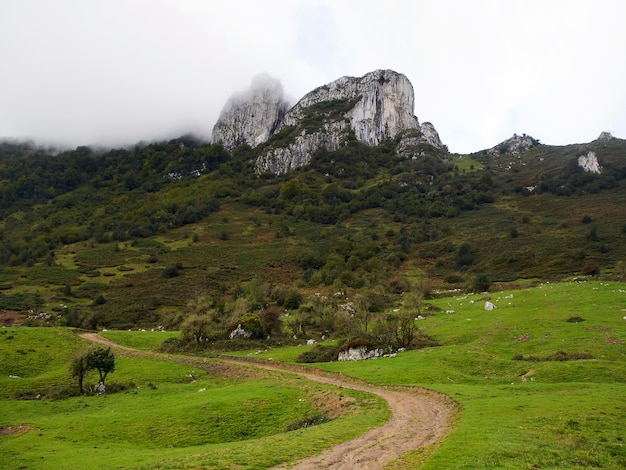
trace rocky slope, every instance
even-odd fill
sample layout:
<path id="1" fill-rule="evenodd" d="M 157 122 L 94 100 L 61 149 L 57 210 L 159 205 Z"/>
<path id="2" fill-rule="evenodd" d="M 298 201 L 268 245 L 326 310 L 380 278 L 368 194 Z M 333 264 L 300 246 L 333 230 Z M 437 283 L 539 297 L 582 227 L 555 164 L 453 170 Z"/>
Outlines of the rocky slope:
<path id="1" fill-rule="evenodd" d="M 258 93 L 248 94 L 248 101 L 240 95 L 225 108 L 213 132 L 215 142 L 221 142 L 228 148 L 233 148 L 245 141 L 254 147 L 268 140 L 271 135 L 275 136 L 261 152 L 255 165 L 258 173 L 270 172 L 280 174 L 308 164 L 316 151 L 323 146 L 330 151 L 337 150 L 341 144 L 353 134 L 357 140 L 368 145 L 376 145 L 388 138 L 393 138 L 405 131 L 411 130 L 405 147 L 423 143 L 444 148 L 433 125 L 429 123 L 420 124 L 413 113 L 414 103 L 414 89 L 407 77 L 391 70 L 377 70 L 360 77 L 342 77 L 307 94 L 281 117 L 277 123 L 274 118 L 281 113 L 274 112 L 275 106 L 267 104 L 267 116 L 258 104 L 255 108 L 249 100 L 256 97 Z M 268 100 L 275 105 L 280 99 Z"/>

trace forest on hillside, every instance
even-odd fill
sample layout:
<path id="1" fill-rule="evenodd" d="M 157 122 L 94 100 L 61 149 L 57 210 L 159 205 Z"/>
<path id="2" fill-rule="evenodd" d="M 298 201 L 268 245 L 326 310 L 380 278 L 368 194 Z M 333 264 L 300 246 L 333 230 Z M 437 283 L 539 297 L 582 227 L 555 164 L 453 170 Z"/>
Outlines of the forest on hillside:
<path id="1" fill-rule="evenodd" d="M 212 310 L 232 312 L 239 298 L 247 298 L 246 314 L 277 308 L 304 311 L 313 291 L 346 292 L 362 297 L 374 312 L 392 306 L 403 292 L 413 292 L 423 299 L 445 289 L 486 290 L 493 284 L 516 283 L 531 279 L 556 279 L 574 275 L 621 276 L 626 258 L 626 173 L 624 140 L 562 147 L 539 145 L 517 156 L 487 152 L 459 156 L 421 143 L 411 159 L 398 155 L 399 138 L 371 148 L 352 139 L 338 151 L 318 150 L 310 165 L 280 176 L 254 173 L 254 161 L 261 150 L 242 145 L 230 153 L 221 147 L 186 136 L 166 142 L 139 144 L 131 148 L 98 150 L 85 147 L 57 152 L 11 141 L 0 144 L 0 309 L 18 311 L 59 310 L 68 323 L 83 326 L 126 326 L 161 323 L 178 324 L 193 310 L 187 305 L 202 297 Z M 578 154 L 595 150 L 604 170 L 599 175 L 586 172 L 576 165 Z"/>

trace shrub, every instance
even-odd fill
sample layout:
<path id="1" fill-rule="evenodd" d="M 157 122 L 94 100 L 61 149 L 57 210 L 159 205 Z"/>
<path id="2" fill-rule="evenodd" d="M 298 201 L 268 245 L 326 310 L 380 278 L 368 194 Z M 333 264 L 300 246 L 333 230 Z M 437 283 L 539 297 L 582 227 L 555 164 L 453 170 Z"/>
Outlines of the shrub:
<path id="1" fill-rule="evenodd" d="M 486 274 L 478 274 L 473 283 L 473 289 L 478 292 L 485 292 L 489 290 L 491 283 L 490 279 L 489 278 Z"/>
<path id="2" fill-rule="evenodd" d="M 526 357 L 522 355 L 516 355 L 512 358 L 513 360 L 534 362 L 547 361 L 560 361 L 583 360 L 594 359 L 593 355 L 586 353 L 568 353 L 564 351 L 559 351 L 555 353 L 545 357 L 541 358 L 534 356 L 530 356 Z"/>
<path id="3" fill-rule="evenodd" d="M 121 383 L 112 383 L 107 386 L 107 392 L 108 394 L 121 392 L 124 391 L 135 389 L 136 387 L 135 383 L 131 381 L 127 382 Z M 149 389 L 150 388 L 154 387 L 156 389 L 152 384 L 148 384 Z M 152 385 L 152 387 L 149 386 Z"/>
<path id="4" fill-rule="evenodd" d="M 311 363 L 326 362 L 330 362 L 336 358 L 335 346 L 330 346 L 316 345 L 315 347 L 308 351 L 302 353 L 296 358 L 296 362 L 303 363 Z"/>
<path id="5" fill-rule="evenodd" d="M 298 309 L 303 300 L 303 296 L 299 291 L 293 290 L 288 295 L 285 299 L 283 306 L 287 309 L 294 310 Z"/>
<path id="6" fill-rule="evenodd" d="M 464 243 L 459 249 L 457 253 L 457 265 L 460 267 L 468 266 L 474 263 L 474 259 L 471 246 L 469 243 Z"/>
<path id="7" fill-rule="evenodd" d="M 175 277 L 179 275 L 179 270 L 178 266 L 174 265 L 170 265 L 165 268 L 163 274 L 165 278 L 171 278 Z"/>
<path id="8" fill-rule="evenodd" d="M 595 358 L 590 354 L 586 353 L 568 353 L 563 351 L 559 351 L 543 359 L 546 361 L 559 361 L 582 360 L 591 359 Z"/>
<path id="9" fill-rule="evenodd" d="M 583 265 L 581 270 L 581 274 L 583 275 L 590 276 L 594 276 L 599 274 L 600 272 L 600 265 L 597 261 L 593 260 L 586 260 Z"/>
<path id="10" fill-rule="evenodd" d="M 262 339 L 266 337 L 266 332 L 262 322 L 259 316 L 255 314 L 247 314 L 242 317 L 240 322 L 243 329 L 247 332 L 251 334 L 250 339 Z"/>
<path id="11" fill-rule="evenodd" d="M 376 345 L 371 341 L 367 339 L 360 337 L 356 337 L 345 342 L 338 348 L 337 352 L 342 352 L 347 351 L 352 348 L 356 348 L 361 347 L 372 348 Z"/>

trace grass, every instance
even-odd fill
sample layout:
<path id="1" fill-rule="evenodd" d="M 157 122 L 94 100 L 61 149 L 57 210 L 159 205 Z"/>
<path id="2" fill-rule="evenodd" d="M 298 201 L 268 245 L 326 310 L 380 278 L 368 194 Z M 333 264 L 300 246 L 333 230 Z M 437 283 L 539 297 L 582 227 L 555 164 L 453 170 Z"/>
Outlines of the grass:
<path id="1" fill-rule="evenodd" d="M 385 421 L 388 413 L 382 401 L 363 392 L 345 390 L 310 382 L 285 373 L 252 371 L 245 367 L 224 366 L 215 361 L 182 357 L 176 362 L 138 357 L 125 357 L 121 351 L 116 355 L 116 369 L 108 378 L 109 387 L 116 383 L 129 385 L 127 391 L 101 396 L 83 396 L 54 400 L 15 400 L 12 393 L 27 390 L 43 390 L 54 385 L 70 385 L 67 369 L 72 352 L 90 347 L 67 328 L 3 328 L 0 337 L 0 384 L 2 392 L 0 405 L 0 462 L 11 462 L 11 468 L 197 468 L 203 466 L 214 468 L 262 468 L 307 455 L 355 436 Z M 132 332 L 137 339 L 129 340 L 131 332 L 119 332 L 118 338 L 147 349 L 156 342 L 152 332 Z M 323 424 L 289 432 L 287 429 L 320 413 L 327 413 L 333 419 Z M 86 382 L 93 383 L 97 376 L 89 375 Z M 20 373 L 20 378 L 8 377 Z"/>
<path id="2" fill-rule="evenodd" d="M 135 349 L 151 351 L 155 350 L 167 339 L 180 336 L 180 332 L 175 331 L 171 332 L 161 331 L 148 331 L 144 330 L 140 331 L 129 331 L 111 330 L 99 332 L 101 335 L 110 340 L 121 345 Z"/>
<path id="3" fill-rule="evenodd" d="M 626 453 L 623 421 L 626 416 L 626 321 L 626 284 L 579 280 L 561 283 L 547 283 L 528 289 L 440 298 L 430 302 L 441 310 L 419 322 L 421 328 L 440 342 L 442 346 L 400 353 L 397 357 L 350 363 L 314 364 L 326 370 L 339 371 L 379 385 L 417 385 L 443 392 L 459 403 L 462 410 L 452 432 L 420 468 L 428 469 L 451 468 L 557 468 L 596 467 L 617 469 L 626 467 Z M 532 362 L 513 360 L 516 355 L 547 357 L 559 351 L 591 354 L 595 359 L 585 360 Z M 304 346 L 260 352 L 257 356 L 291 362 L 304 350 Z M 497 310 L 485 311 L 484 305 L 487 298 L 498 306 Z M 584 320 L 577 323 L 566 321 L 577 316 Z"/>
<path id="4" fill-rule="evenodd" d="M 423 329 L 441 341 L 442 347 L 409 352 L 379 364 L 331 365 L 327 367 L 374 382 L 425 386 L 445 393 L 463 405 L 463 410 L 454 430 L 437 451 L 428 459 L 422 468 L 571 468 L 576 466 L 622 468 L 626 463 L 626 450 L 623 446 L 623 420 L 626 415 L 626 336 L 623 317 L 626 310 L 626 286 L 622 283 L 571 282 L 542 285 L 534 289 L 488 294 L 499 309 L 485 312 L 483 294 L 433 301 L 442 311 L 423 321 Z M 591 353 L 595 360 L 531 363 L 511 360 L 515 354 L 546 356 L 559 351 Z M 575 315 L 585 318 L 582 323 L 570 323 L 565 320 Z M 455 310 L 454 314 L 446 315 L 445 310 Z"/>
<path id="5" fill-rule="evenodd" d="M 360 362 L 315 364 L 319 368 L 340 372 L 380 385 L 420 386 L 446 393 L 459 404 L 460 411 L 449 436 L 420 464 L 423 469 L 455 468 L 464 469 L 572 468 L 585 467 L 617 469 L 626 467 L 623 420 L 626 416 L 626 329 L 626 283 L 582 280 L 540 284 L 532 288 L 438 298 L 429 302 L 437 309 L 418 324 L 442 346 L 400 353 L 397 357 Z M 0 436 L 0 461 L 16 461 L 16 467 L 73 468 L 98 468 L 264 468 L 295 459 L 354 436 L 385 419 L 386 413 L 379 402 L 364 394 L 315 385 L 284 373 L 252 374 L 242 369 L 225 373 L 210 359 L 181 358 L 179 363 L 136 357 L 118 357 L 118 369 L 110 376 L 112 381 L 136 384 L 131 390 L 102 397 L 77 397 L 54 401 L 22 401 L 11 398 L 16 390 L 67 382 L 67 362 L 72 350 L 86 346 L 68 329 L 8 328 L 0 330 L 1 374 L 0 427 L 26 425 L 25 431 Z M 120 343 L 147 351 L 155 348 L 162 339 L 178 333 L 142 331 L 109 331 L 102 334 Z M 284 433 L 288 425 L 312 418 L 320 399 L 338 404 L 333 410 L 352 410 L 340 418 L 309 428 Z M 301 345 L 237 353 L 289 363 L 309 346 Z M 514 360 L 515 356 L 546 358 L 560 351 L 593 356 L 585 360 Z M 413 468 L 424 458 L 418 450 L 399 459 L 393 468 Z M 487 299 L 499 307 L 491 312 L 483 309 Z M 21 379 L 9 379 L 9 374 L 22 375 Z"/>

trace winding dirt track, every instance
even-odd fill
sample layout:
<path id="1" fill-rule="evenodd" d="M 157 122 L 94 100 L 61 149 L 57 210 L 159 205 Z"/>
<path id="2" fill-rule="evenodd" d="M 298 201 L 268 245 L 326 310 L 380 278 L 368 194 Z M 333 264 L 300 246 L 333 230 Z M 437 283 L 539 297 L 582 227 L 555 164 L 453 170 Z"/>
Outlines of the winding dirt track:
<path id="1" fill-rule="evenodd" d="M 421 460 L 427 456 L 443 439 L 449 431 L 455 408 L 452 400 L 442 394 L 415 387 L 394 389 L 378 387 L 337 374 L 316 373 L 310 368 L 287 365 L 265 361 L 230 358 L 219 358 L 226 362 L 235 364 L 293 373 L 314 381 L 375 394 L 385 399 L 392 417 L 382 426 L 369 431 L 357 438 L 343 443 L 293 464 L 285 464 L 274 468 L 305 470 L 318 469 L 367 470 L 382 469 L 388 464 L 410 451 L 420 451 Z M 81 337 L 95 342 L 106 344 L 132 355 L 157 358 L 167 360 L 181 361 L 182 357 L 136 350 L 116 344 L 95 333 L 83 333 Z M 417 463 L 413 459 L 412 466 Z M 184 357 L 185 362 L 190 358 Z"/>

